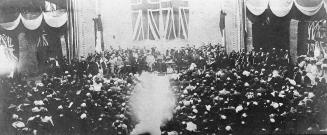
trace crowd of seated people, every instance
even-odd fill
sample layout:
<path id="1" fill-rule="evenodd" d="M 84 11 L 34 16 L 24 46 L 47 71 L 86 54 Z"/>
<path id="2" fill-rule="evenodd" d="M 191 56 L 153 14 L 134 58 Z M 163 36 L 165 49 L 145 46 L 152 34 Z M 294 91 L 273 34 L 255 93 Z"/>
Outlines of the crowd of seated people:
<path id="1" fill-rule="evenodd" d="M 226 58 L 224 64 L 214 64 L 209 68 L 204 70 L 196 68 L 191 69 L 181 74 L 177 82 L 176 92 L 178 93 L 179 100 L 174 118 L 163 128 L 166 133 L 185 134 L 300 134 L 327 133 L 322 130 L 326 128 L 326 107 L 323 106 L 326 102 L 326 91 L 327 87 L 325 77 L 316 76 L 314 85 L 306 73 L 304 68 L 293 65 L 287 57 L 281 57 L 288 54 L 277 56 L 261 55 L 257 52 L 258 59 L 254 58 L 254 62 L 250 62 L 251 57 L 250 53 L 241 55 L 237 52 L 233 59 L 233 53 Z M 274 50 L 269 54 L 274 54 Z"/>
<path id="2" fill-rule="evenodd" d="M 137 122 L 133 120 L 128 103 L 129 98 L 135 84 L 135 77 L 143 71 L 167 72 L 170 63 L 175 63 L 172 67 L 175 72 L 171 81 L 172 88 L 175 92 L 178 99 L 172 120 L 162 127 L 162 134 L 202 134 L 241 134 L 324 133 L 327 126 L 327 109 L 325 105 L 327 101 L 326 81 L 322 73 L 313 77 L 307 75 L 306 67 L 293 64 L 287 50 L 278 50 L 264 51 L 260 49 L 256 51 L 248 52 L 244 50 L 227 54 L 223 47 L 216 45 L 208 45 L 197 48 L 189 46 L 177 49 L 171 49 L 161 52 L 154 48 L 148 49 L 144 48 L 138 49 L 111 49 L 100 54 L 92 54 L 85 58 L 75 59 L 70 61 L 63 59 L 49 59 L 49 72 L 42 75 L 41 81 L 27 81 L 25 77 L 2 79 L 2 88 L 6 89 L 8 93 L 7 103 L 8 129 L 17 134 L 101 134 L 125 135 L 129 134 Z"/>

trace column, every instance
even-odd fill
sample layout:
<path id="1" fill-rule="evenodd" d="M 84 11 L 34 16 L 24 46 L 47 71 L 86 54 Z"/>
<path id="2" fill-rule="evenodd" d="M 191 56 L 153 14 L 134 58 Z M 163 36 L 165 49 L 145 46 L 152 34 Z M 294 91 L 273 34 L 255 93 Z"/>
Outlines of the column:
<path id="1" fill-rule="evenodd" d="M 94 1 L 90 0 L 69 0 L 68 2 L 69 6 L 68 10 L 69 14 L 68 31 L 68 35 L 69 41 L 68 39 L 69 51 L 67 51 L 73 54 L 68 54 L 72 57 L 75 57 L 86 56 L 90 53 L 94 53 L 95 49 L 94 40 L 95 42 L 94 29 L 93 22 L 92 18 L 96 17 L 96 6 Z"/>

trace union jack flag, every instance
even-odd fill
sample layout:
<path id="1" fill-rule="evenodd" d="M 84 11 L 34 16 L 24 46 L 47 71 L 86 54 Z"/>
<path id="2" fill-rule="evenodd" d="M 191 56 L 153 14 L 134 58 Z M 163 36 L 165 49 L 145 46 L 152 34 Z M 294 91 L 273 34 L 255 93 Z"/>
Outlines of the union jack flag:
<path id="1" fill-rule="evenodd" d="M 48 34 L 43 30 L 41 35 L 40 35 L 38 39 L 37 46 L 38 47 L 48 46 L 49 44 L 47 40 L 47 36 Z"/>
<path id="2" fill-rule="evenodd" d="M 144 40 L 163 40 L 184 39 L 188 39 L 189 23 L 189 9 L 187 0 L 131 0 L 132 15 L 133 35 L 132 39 L 137 41 Z"/>

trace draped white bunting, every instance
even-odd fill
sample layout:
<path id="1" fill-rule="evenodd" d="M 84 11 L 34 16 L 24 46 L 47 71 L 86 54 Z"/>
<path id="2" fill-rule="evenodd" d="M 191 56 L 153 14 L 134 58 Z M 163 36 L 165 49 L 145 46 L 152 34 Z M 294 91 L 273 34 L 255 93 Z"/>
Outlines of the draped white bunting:
<path id="1" fill-rule="evenodd" d="M 51 12 L 43 12 L 43 16 L 45 21 L 49 26 L 54 27 L 59 27 L 63 26 L 66 22 L 68 18 L 67 12 L 58 10 Z"/>
<path id="2" fill-rule="evenodd" d="M 20 24 L 21 20 L 24 26 L 24 27 L 30 30 L 34 30 L 38 28 L 39 28 L 42 23 L 43 18 L 47 24 L 52 27 L 60 27 L 64 25 L 67 22 L 68 18 L 67 13 L 66 11 L 56 10 L 57 11 L 49 12 L 44 12 L 34 19 L 28 19 L 22 16 L 22 14 L 19 14 L 17 18 L 14 21 L 5 23 L 0 23 L 0 27 L 6 30 L 13 30 L 17 28 L 17 26 Z"/>
<path id="3" fill-rule="evenodd" d="M 12 22 L 2 23 L 0 25 L 3 29 L 8 30 L 14 30 L 16 27 L 17 29 L 17 27 L 20 23 L 21 18 L 22 18 L 21 14 L 19 14 L 17 18 L 17 19 Z"/>
<path id="4" fill-rule="evenodd" d="M 259 15 L 260 15 L 268 8 L 269 0 L 247 0 L 246 3 L 247 8 L 248 8 L 251 13 L 258 16 Z"/>
<path id="5" fill-rule="evenodd" d="M 31 30 L 35 30 L 41 25 L 43 16 L 41 15 L 37 17 L 37 18 L 29 20 L 22 16 L 21 19 L 23 24 L 27 29 Z"/>
<path id="6" fill-rule="evenodd" d="M 327 0 L 246 0 L 246 6 L 251 13 L 257 16 L 261 15 L 268 7 L 269 6 L 274 15 L 278 16 L 279 17 L 283 17 L 287 15 L 290 11 L 293 5 L 294 4 L 299 11 L 308 16 L 310 16 L 314 15 L 324 6 L 327 13 Z"/>
<path id="7" fill-rule="evenodd" d="M 294 0 L 295 5 L 302 13 L 306 15 L 311 16 L 317 13 L 321 8 L 324 4 L 324 1 L 322 0 L 318 0 L 321 1 L 317 4 L 319 5 L 308 5 L 310 6 L 301 5 L 301 4 L 300 0 Z M 316 0 L 311 0 L 314 1 L 318 1 Z"/>
<path id="8" fill-rule="evenodd" d="M 270 0 L 269 3 L 270 8 L 273 13 L 277 16 L 280 17 L 286 16 L 290 11 L 293 5 L 293 0 Z"/>

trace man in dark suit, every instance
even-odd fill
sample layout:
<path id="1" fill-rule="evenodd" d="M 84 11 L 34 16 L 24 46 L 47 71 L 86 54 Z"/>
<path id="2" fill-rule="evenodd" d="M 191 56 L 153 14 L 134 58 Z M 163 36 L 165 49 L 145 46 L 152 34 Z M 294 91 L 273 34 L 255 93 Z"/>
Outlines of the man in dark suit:
<path id="1" fill-rule="evenodd" d="M 88 69 L 88 73 L 92 74 L 93 75 L 97 75 L 99 73 L 103 73 L 104 67 L 105 69 L 105 64 L 104 62 L 100 62 L 100 57 L 96 57 L 95 60 L 96 61 L 91 62 Z"/>
<path id="2" fill-rule="evenodd" d="M 88 62 L 87 64 L 85 57 L 82 56 L 80 61 L 77 65 L 77 73 L 79 78 L 82 78 L 83 76 L 83 72 L 87 70 L 88 66 Z"/>

